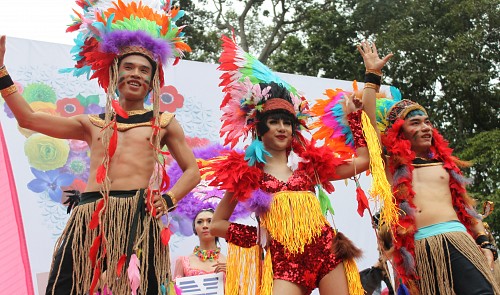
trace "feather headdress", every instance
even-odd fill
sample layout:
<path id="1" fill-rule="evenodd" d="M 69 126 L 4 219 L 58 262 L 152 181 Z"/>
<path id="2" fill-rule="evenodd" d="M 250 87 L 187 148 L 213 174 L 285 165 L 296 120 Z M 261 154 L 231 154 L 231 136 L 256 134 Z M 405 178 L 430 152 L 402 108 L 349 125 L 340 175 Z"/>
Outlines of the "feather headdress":
<path id="1" fill-rule="evenodd" d="M 111 1 L 107 0 L 77 0 L 76 3 L 84 10 L 80 13 L 74 10 L 76 16 L 72 17 L 73 21 L 66 31 L 70 32 L 78 31 L 78 35 L 75 40 L 75 45 L 71 51 L 76 62 L 75 67 L 63 71 L 72 72 L 76 76 L 85 75 L 90 79 L 97 78 L 100 86 L 106 90 L 109 85 L 109 75 L 111 67 L 116 57 L 131 53 L 138 53 L 144 55 L 156 63 L 161 72 L 161 65 L 171 58 L 175 58 L 175 64 L 185 51 L 190 52 L 190 48 L 183 40 L 183 27 L 177 27 L 175 22 L 185 14 L 178 6 L 171 6 L 170 1 L 147 1 L 135 2 L 128 0 Z M 160 86 L 163 85 L 163 74 L 159 72 Z"/>
<path id="2" fill-rule="evenodd" d="M 415 110 L 419 110 L 427 115 L 426 110 L 422 106 L 415 102 L 406 99 L 402 100 L 402 96 L 399 90 L 396 87 L 392 86 L 390 88 L 392 99 L 388 98 L 383 98 L 377 99 L 376 107 L 376 111 L 377 127 L 382 133 L 385 133 L 387 129 L 393 125 L 398 118 L 404 119 L 411 111 Z"/>
<path id="3" fill-rule="evenodd" d="M 308 107 L 305 98 L 293 87 L 279 77 L 263 64 L 236 44 L 234 39 L 223 35 L 223 50 L 220 60 L 219 70 L 224 72 L 220 77 L 221 81 L 220 86 L 224 87 L 225 96 L 220 107 L 223 112 L 221 119 L 223 123 L 220 132 L 221 137 L 225 137 L 224 144 L 233 147 L 241 140 L 247 138 L 249 134 L 255 131 L 256 119 L 257 113 L 273 109 L 283 109 L 291 113 L 298 119 L 300 126 L 306 127 L 305 121 L 308 117 Z M 283 87 L 289 92 L 290 100 L 281 99 L 276 100 L 269 94 L 269 87 L 265 88 L 261 87 L 260 83 L 264 83 L 268 84 L 275 83 Z"/>

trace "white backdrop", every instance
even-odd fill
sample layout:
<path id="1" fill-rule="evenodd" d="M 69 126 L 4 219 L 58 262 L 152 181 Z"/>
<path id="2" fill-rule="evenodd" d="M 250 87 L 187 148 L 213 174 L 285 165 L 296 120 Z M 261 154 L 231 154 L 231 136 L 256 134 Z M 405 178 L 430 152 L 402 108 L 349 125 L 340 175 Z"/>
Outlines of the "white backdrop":
<path id="1" fill-rule="evenodd" d="M 81 165 L 87 163 L 78 143 L 66 141 L 47 143 L 55 146 L 45 154 L 36 154 L 29 148 L 38 138 L 24 131 L 20 132 L 15 120 L 11 116 L 3 101 L 0 101 L 0 118 L 4 131 L 18 194 L 35 293 L 45 287 L 43 277 L 50 267 L 54 243 L 64 227 L 67 218 L 66 209 L 52 192 L 48 191 L 37 193 L 28 188 L 28 183 L 37 178 L 30 169 L 34 168 L 33 161 L 51 157 L 57 163 L 57 157 L 64 157 L 64 146 L 71 146 L 71 151 L 63 168 L 55 165 L 44 170 L 56 169 L 60 174 L 76 170 L 79 174 L 73 179 L 84 179 L 86 171 Z M 88 113 L 96 110 L 96 106 L 89 103 L 94 101 L 97 94 L 103 99 L 103 92 L 94 81 L 90 82 L 83 78 L 76 78 L 68 74 L 60 74 L 57 70 L 74 66 L 69 53 L 71 46 L 14 38 L 9 38 L 7 44 L 7 53 L 5 62 L 12 77 L 22 89 L 24 96 L 32 102 L 39 102 L 32 105 L 43 111 L 61 113 L 71 104 L 78 106 L 77 111 L 81 113 Z M 222 96 L 219 84 L 217 65 L 182 60 L 177 66 L 167 68 L 165 74 L 166 85 L 173 85 L 180 96 L 170 87 L 168 91 L 174 99 L 164 106 L 175 110 L 176 115 L 188 137 L 193 139 L 207 139 L 213 142 L 219 141 L 218 130 L 220 126 L 220 118 L 219 106 Z M 364 250 L 364 258 L 357 263 L 360 269 L 371 266 L 378 257 L 374 233 L 370 225 L 370 218 L 366 215 L 362 218 L 356 213 L 355 186 L 351 180 L 346 187 L 344 180 L 335 183 L 336 191 L 330 196 L 335 210 L 335 225 Z M 315 98 L 324 98 L 323 93 L 326 88 L 336 88 L 351 89 L 351 82 L 287 74 L 282 74 L 282 78 L 305 93 L 312 105 Z M 174 234 L 171 241 L 172 262 L 179 256 L 189 254 L 198 241 L 196 237 L 183 237 Z M 366 191 L 369 185 L 369 180 L 363 177 L 362 184 Z"/>

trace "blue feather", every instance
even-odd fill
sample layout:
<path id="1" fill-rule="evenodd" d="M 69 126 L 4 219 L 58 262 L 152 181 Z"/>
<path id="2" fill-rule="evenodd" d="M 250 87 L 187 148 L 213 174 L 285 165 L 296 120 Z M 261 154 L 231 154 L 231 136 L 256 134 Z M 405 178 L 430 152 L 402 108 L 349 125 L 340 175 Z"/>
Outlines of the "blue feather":
<path id="1" fill-rule="evenodd" d="M 265 156 L 267 156 L 271 157 L 271 154 L 267 151 L 266 151 L 264 146 L 262 142 L 258 139 L 256 139 L 252 141 L 252 142 L 247 148 L 245 152 L 245 156 L 244 158 L 248 163 L 251 166 L 255 165 L 256 162 L 265 163 L 266 163 Z"/>
<path id="2" fill-rule="evenodd" d="M 410 295 L 410 293 L 408 289 L 404 283 L 402 282 L 400 282 L 397 292 L 397 295 Z"/>
<path id="3" fill-rule="evenodd" d="M 401 93 L 399 89 L 393 86 L 390 86 L 390 90 L 391 94 L 392 97 L 395 102 L 401 101 L 402 97 Z"/>

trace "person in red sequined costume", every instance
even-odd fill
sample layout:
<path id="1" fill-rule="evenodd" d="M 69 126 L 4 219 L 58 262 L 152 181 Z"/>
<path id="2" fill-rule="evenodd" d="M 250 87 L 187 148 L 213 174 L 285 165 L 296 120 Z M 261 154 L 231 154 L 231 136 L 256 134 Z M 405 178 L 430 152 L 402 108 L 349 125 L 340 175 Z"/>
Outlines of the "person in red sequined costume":
<path id="1" fill-rule="evenodd" d="M 238 85 L 229 77 L 234 74 L 235 65 L 240 68 L 249 54 L 244 55 L 236 45 L 226 38 L 220 68 L 229 71 L 221 76 L 226 96 L 221 107 L 225 113 L 222 118 L 223 126 L 221 134 L 225 133 L 233 142 L 235 136 L 231 133 L 243 120 L 236 120 L 233 112 L 227 111 L 232 101 L 241 106 L 240 111 L 252 114 L 244 118 L 243 130 L 251 130 L 254 137 L 245 154 L 232 151 L 211 163 L 212 183 L 227 191 L 217 208 L 211 226 L 211 234 L 227 239 L 229 247 L 226 294 L 309 294 L 317 287 L 321 294 L 363 294 L 357 268 L 344 270 L 352 267 L 344 263 L 361 254 L 342 233 L 336 233 L 323 215 L 327 209 L 322 208 L 314 192 L 323 188 L 328 192 L 333 192 L 332 180 L 345 179 L 368 169 L 370 158 L 362 132 L 360 104 L 351 96 L 345 98 L 343 107 L 345 116 L 353 135 L 356 157 L 350 158 L 336 154 L 328 146 L 316 147 L 315 142 L 310 142 L 300 135 L 301 116 L 305 111 L 305 97 L 300 102 L 294 95 L 295 89 L 282 81 L 256 84 L 248 91 L 254 94 L 248 98 L 239 96 L 251 80 L 243 80 L 250 70 L 242 71 L 234 76 L 243 82 Z M 240 271 L 231 278 L 231 245 L 247 248 L 253 248 L 260 244 L 266 250 L 264 261 L 260 263 L 262 271 L 257 274 L 261 284 L 251 285 L 251 291 L 243 292 L 242 287 L 246 272 Z M 259 228 L 230 222 L 229 219 L 238 201 L 246 202 L 255 212 L 259 223 Z M 375 52 L 368 61 L 379 72 L 389 59 L 390 54 L 382 59 Z M 273 74 L 263 70 L 264 65 L 254 66 L 257 61 L 251 60 L 250 71 L 258 67 L 259 77 L 266 76 L 277 79 Z M 375 90 L 366 88 L 363 93 L 363 100 L 375 100 Z M 355 289 L 351 283 L 354 271 L 358 280 Z M 239 285 L 228 287 L 230 280 L 236 280 Z M 264 257 L 260 251 L 258 256 Z M 249 264 L 248 258 L 244 264 Z"/>
<path id="2" fill-rule="evenodd" d="M 348 178 L 367 169 L 369 164 L 369 155 L 362 133 L 360 121 L 361 111 L 357 109 L 352 97 L 347 98 L 345 107 L 349 124 L 353 134 L 357 157 L 353 160 L 335 156 L 334 152 L 326 146 L 319 148 L 301 136 L 298 128 L 300 123 L 289 92 L 282 84 L 270 83 L 260 83 L 261 92 L 267 92 L 267 98 L 263 100 L 262 107 L 257 113 L 254 128 L 257 137 L 254 141 L 262 141 L 264 161 L 252 161 L 252 156 L 240 154 L 234 151 L 228 154 L 226 158 L 216 163 L 215 182 L 228 191 L 217 208 L 211 227 L 212 234 L 225 238 L 229 243 L 244 247 L 252 247 L 259 243 L 266 247 L 266 252 L 271 255 L 272 267 L 272 294 L 309 294 L 318 286 L 321 294 L 349 294 L 348 285 L 342 262 L 343 257 L 347 259 L 359 253 L 340 253 L 338 244 L 349 243 L 347 239 L 336 241 L 342 234 L 337 235 L 322 214 L 318 200 L 314 193 L 316 186 L 320 185 L 328 191 L 333 191 L 332 180 Z M 256 228 L 227 221 L 238 201 L 248 199 L 253 192 L 251 199 L 261 200 L 270 195 L 270 205 L 264 210 L 258 206 L 257 212 L 260 222 L 260 234 Z M 389 58 L 382 60 L 374 56 L 381 68 Z M 375 99 L 374 92 L 368 92 L 371 96 L 364 99 Z M 295 168 L 293 161 L 294 154 L 298 160 Z"/>

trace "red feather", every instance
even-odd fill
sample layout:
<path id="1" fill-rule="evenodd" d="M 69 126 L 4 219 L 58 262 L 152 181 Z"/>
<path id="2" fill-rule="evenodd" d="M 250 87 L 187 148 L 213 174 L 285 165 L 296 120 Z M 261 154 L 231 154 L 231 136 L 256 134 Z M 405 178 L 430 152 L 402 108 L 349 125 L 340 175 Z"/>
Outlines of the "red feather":
<path id="1" fill-rule="evenodd" d="M 99 224 L 99 214 L 103 208 L 104 206 L 104 201 L 102 198 L 98 203 L 95 210 L 94 211 L 90 222 L 89 227 L 91 230 L 96 229 Z"/>
<path id="2" fill-rule="evenodd" d="M 102 184 L 104 180 L 106 175 L 106 169 L 103 163 L 98 167 L 96 175 L 96 179 L 97 183 Z"/>
<path id="3" fill-rule="evenodd" d="M 120 277 L 124 267 L 125 261 L 126 263 L 127 255 L 125 254 L 123 254 L 120 258 L 117 265 L 116 273 L 117 277 Z"/>
<path id="4" fill-rule="evenodd" d="M 94 294 L 94 290 L 100 278 L 101 272 L 100 266 L 100 262 L 98 262 L 96 267 L 94 268 L 94 272 L 92 281 L 89 294 Z"/>
<path id="5" fill-rule="evenodd" d="M 118 135 L 117 127 L 117 123 L 115 121 L 113 127 L 113 132 L 111 137 L 110 140 L 108 148 L 109 157 L 112 158 L 115 152 L 116 152 Z"/>
<path id="6" fill-rule="evenodd" d="M 215 186 L 219 186 L 221 190 L 225 190 L 234 193 L 234 198 L 240 201 L 244 201 L 248 199 L 253 191 L 260 187 L 259 180 L 262 179 L 262 170 L 255 166 L 249 166 L 247 162 L 244 159 L 244 155 L 235 151 L 231 151 L 227 153 L 223 153 L 228 156 L 218 160 L 211 161 L 206 168 L 208 172 L 213 172 L 212 176 L 206 178 L 211 181 L 210 185 Z"/>
<path id="7" fill-rule="evenodd" d="M 113 100 L 112 101 L 112 106 L 116 113 L 123 118 L 125 118 L 125 119 L 129 117 L 125 110 L 123 110 L 123 109 L 118 102 L 119 101 Z"/>
<path id="8" fill-rule="evenodd" d="M 97 255 L 101 244 L 102 239 L 102 235 L 98 235 L 94 240 L 90 249 L 89 256 L 90 259 L 92 263 L 92 267 L 95 267 L 97 259 Z"/>
<path id="9" fill-rule="evenodd" d="M 166 171 L 165 167 L 163 167 L 162 172 L 162 181 L 160 189 L 162 191 L 164 191 L 168 189 L 170 184 L 170 179 Z"/>
<path id="10" fill-rule="evenodd" d="M 356 189 L 358 206 L 357 211 L 360 216 L 363 217 L 365 208 L 366 209 L 368 209 L 368 200 L 365 193 L 362 189 L 362 188 L 358 186 Z"/>
<path id="11" fill-rule="evenodd" d="M 154 204 L 153 194 L 156 193 L 154 192 L 158 193 L 158 191 L 152 190 L 148 190 L 147 197 L 147 208 L 150 213 L 151 211 L 151 215 L 154 217 L 156 217 L 157 211 L 156 207 L 152 205 Z"/>
<path id="12" fill-rule="evenodd" d="M 161 231 L 161 241 L 163 245 L 168 246 L 169 241 L 171 236 L 171 232 L 169 228 L 163 228 Z"/>

